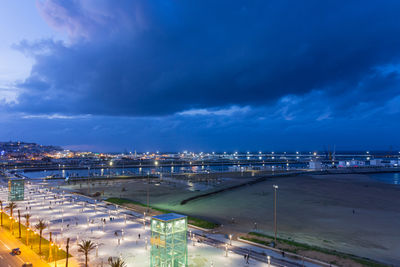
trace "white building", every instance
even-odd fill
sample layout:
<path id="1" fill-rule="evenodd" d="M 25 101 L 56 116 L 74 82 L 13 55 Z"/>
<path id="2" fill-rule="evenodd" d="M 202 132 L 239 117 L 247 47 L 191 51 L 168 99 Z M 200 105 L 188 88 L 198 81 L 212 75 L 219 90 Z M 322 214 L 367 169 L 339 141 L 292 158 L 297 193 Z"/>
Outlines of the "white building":
<path id="1" fill-rule="evenodd" d="M 365 166 L 365 162 L 364 161 L 356 160 L 355 161 L 354 159 L 350 161 L 350 166 L 352 167 L 356 167 Z"/>
<path id="2" fill-rule="evenodd" d="M 338 167 L 343 167 L 341 168 L 346 167 L 350 167 L 350 161 L 340 161 L 339 160 Z"/>
<path id="3" fill-rule="evenodd" d="M 322 169 L 322 165 L 321 161 L 313 160 L 312 159 L 309 163 L 309 168 L 312 169 Z"/>

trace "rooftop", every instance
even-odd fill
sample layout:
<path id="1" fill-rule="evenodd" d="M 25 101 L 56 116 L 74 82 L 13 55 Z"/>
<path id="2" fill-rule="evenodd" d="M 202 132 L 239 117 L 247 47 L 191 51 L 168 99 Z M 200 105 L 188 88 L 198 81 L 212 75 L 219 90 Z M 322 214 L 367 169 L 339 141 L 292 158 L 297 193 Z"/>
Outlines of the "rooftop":
<path id="1" fill-rule="evenodd" d="M 163 214 L 154 216 L 151 218 L 159 219 L 157 220 L 167 221 L 179 219 L 187 217 L 187 216 L 179 214 L 173 213 L 166 213 L 168 214 Z"/>

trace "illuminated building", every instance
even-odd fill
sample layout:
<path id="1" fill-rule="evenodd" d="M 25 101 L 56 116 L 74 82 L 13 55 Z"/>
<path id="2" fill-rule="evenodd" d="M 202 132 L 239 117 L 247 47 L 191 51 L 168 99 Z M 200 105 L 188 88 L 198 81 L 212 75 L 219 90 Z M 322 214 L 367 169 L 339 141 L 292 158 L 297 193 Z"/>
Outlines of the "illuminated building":
<path id="1" fill-rule="evenodd" d="M 8 197 L 9 201 L 23 201 L 24 199 L 24 179 L 16 178 L 10 178 L 8 182 L 9 192 L 9 193 Z"/>
<path id="2" fill-rule="evenodd" d="M 187 243 L 187 216 L 172 213 L 154 216 L 151 218 L 151 252 L 150 267 L 184 267 L 188 266 Z"/>

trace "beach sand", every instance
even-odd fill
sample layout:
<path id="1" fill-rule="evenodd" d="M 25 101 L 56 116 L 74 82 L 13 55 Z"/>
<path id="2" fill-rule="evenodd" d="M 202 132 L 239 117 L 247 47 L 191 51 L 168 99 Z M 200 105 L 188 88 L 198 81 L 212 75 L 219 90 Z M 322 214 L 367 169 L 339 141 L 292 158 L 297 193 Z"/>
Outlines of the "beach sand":
<path id="1" fill-rule="evenodd" d="M 180 201 L 199 192 L 189 192 L 185 186 L 179 185 L 150 185 L 150 204 L 159 208 L 168 209 L 203 218 L 223 224 L 222 228 L 225 232 L 242 233 L 253 231 L 255 221 L 258 231 L 271 235 L 273 234 L 273 184 L 278 184 L 278 236 L 285 238 L 290 238 L 296 241 L 306 243 L 357 255 L 400 266 L 400 186 L 381 183 L 371 179 L 368 175 L 350 174 L 339 174 L 337 175 L 309 175 L 271 178 L 264 182 L 196 200 L 180 206 Z M 105 196 L 123 197 L 146 203 L 146 183 L 142 181 L 123 181 L 114 185 L 96 186 L 96 191 L 105 191 Z M 67 186 L 78 191 L 77 186 Z M 244 182 L 238 179 L 231 183 Z M 125 187 L 126 191 L 122 192 L 121 187 Z M 230 223 L 233 217 L 235 224 Z"/>

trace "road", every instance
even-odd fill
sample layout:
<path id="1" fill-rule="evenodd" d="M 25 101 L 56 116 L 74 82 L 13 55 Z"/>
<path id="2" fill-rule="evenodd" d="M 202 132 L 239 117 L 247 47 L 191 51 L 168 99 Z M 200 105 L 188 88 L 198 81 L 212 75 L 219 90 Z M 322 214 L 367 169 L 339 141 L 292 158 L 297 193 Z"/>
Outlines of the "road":
<path id="1" fill-rule="evenodd" d="M 49 267 L 49 265 L 40 259 L 40 257 L 31 250 L 31 249 L 24 245 L 16 238 L 7 232 L 0 228 L 0 267 L 21 267 L 23 263 L 27 262 L 31 262 L 34 267 Z M 22 251 L 21 255 L 11 255 L 11 249 L 19 247 Z"/>

